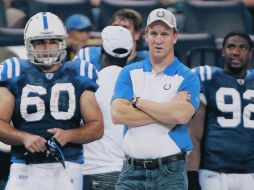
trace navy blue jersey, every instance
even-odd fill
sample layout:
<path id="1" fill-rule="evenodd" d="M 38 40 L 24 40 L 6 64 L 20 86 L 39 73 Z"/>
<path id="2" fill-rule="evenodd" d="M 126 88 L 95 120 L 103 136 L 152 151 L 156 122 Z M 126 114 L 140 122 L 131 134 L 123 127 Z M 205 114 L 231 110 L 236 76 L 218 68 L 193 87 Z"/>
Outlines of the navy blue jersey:
<path id="1" fill-rule="evenodd" d="M 223 69 L 209 66 L 205 66 L 203 67 L 198 67 L 193 70 L 199 75 L 201 82 L 201 88 L 204 95 L 204 104 L 206 104 L 206 114 L 204 138 L 202 143 L 201 164 L 200 168 L 221 172 L 230 173 L 254 173 L 254 71 L 252 70 L 247 71 L 247 74 L 244 79 L 237 79 L 230 74 L 225 72 Z"/>
<path id="2" fill-rule="evenodd" d="M 79 51 L 76 56 L 75 59 L 85 60 L 92 63 L 98 70 L 101 70 L 101 47 L 100 47 L 90 46 L 92 47 L 87 47 L 80 50 Z M 131 64 L 135 62 L 138 62 L 148 58 L 149 56 L 149 52 L 145 50 L 141 51 L 138 51 L 137 54 L 134 59 L 131 60 L 126 63 L 126 65 Z"/>
<path id="3" fill-rule="evenodd" d="M 80 127 L 81 116 L 80 109 L 80 98 L 82 93 L 86 90 L 96 91 L 98 87 L 96 82 L 97 76 L 96 71 L 92 64 L 80 60 L 67 62 L 62 65 L 59 70 L 48 73 L 43 72 L 36 66 L 29 61 L 12 58 L 5 61 L 0 67 L 0 85 L 8 88 L 15 98 L 15 108 L 12 119 L 14 127 L 20 130 L 37 135 L 41 136 L 47 139 L 53 135 L 46 131 L 51 128 L 71 129 Z M 69 143 L 63 149 L 64 157 L 65 155 L 67 161 L 83 162 L 82 151 L 82 145 Z M 12 146 L 12 162 L 23 162 L 24 159 L 23 154 L 25 150 L 24 146 Z"/>

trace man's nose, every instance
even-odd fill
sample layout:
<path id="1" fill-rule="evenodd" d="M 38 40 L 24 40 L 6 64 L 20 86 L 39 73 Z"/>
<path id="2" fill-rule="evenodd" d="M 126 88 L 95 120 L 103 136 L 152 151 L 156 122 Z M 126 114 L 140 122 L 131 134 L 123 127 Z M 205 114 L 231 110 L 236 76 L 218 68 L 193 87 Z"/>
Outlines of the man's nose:
<path id="1" fill-rule="evenodd" d="M 161 35 L 157 35 L 155 39 L 156 44 L 157 43 L 161 43 L 162 41 L 162 36 Z"/>
<path id="2" fill-rule="evenodd" d="M 235 55 L 239 55 L 241 51 L 240 47 L 235 47 L 233 50 L 233 54 Z"/>

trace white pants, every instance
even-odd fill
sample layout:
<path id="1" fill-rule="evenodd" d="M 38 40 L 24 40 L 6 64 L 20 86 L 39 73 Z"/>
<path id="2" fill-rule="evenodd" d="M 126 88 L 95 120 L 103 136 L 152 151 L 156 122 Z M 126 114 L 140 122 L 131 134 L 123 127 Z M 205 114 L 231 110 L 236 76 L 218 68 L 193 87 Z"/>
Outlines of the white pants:
<path id="1" fill-rule="evenodd" d="M 200 170 L 199 173 L 199 179 L 202 190 L 254 190 L 254 173 L 246 174 L 234 174 L 220 173 L 208 170 Z"/>
<path id="2" fill-rule="evenodd" d="M 8 182 L 5 190 L 82 190 L 83 175 L 82 174 L 83 165 L 70 162 L 66 162 L 66 169 L 59 163 L 34 164 L 28 164 L 30 165 L 22 164 L 12 164 L 10 170 L 10 174 Z"/>

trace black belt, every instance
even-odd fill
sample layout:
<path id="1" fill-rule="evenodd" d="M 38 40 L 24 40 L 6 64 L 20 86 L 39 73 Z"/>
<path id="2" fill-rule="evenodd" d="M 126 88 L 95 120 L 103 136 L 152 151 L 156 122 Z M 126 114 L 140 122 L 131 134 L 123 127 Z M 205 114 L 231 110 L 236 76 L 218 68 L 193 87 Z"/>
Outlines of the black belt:
<path id="1" fill-rule="evenodd" d="M 131 164 L 133 161 L 133 165 L 135 166 L 139 166 L 144 168 L 145 169 L 151 170 L 159 168 L 160 162 L 163 164 L 166 164 L 170 162 L 181 160 L 185 160 L 185 157 L 186 153 L 180 153 L 178 154 L 172 155 L 165 157 L 157 159 L 135 159 L 128 157 L 127 158 L 128 163 Z"/>

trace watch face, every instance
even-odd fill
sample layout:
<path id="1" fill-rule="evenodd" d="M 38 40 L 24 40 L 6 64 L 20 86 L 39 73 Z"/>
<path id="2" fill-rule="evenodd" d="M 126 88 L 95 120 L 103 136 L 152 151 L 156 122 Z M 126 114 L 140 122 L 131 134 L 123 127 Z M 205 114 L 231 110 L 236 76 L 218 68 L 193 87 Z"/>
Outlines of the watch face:
<path id="1" fill-rule="evenodd" d="M 131 100 L 131 104 L 134 105 L 136 101 L 136 97 L 135 97 Z"/>
<path id="2" fill-rule="evenodd" d="M 134 97 L 131 102 L 131 103 L 134 108 L 138 108 L 136 106 L 137 101 L 139 97 L 134 96 Z"/>

